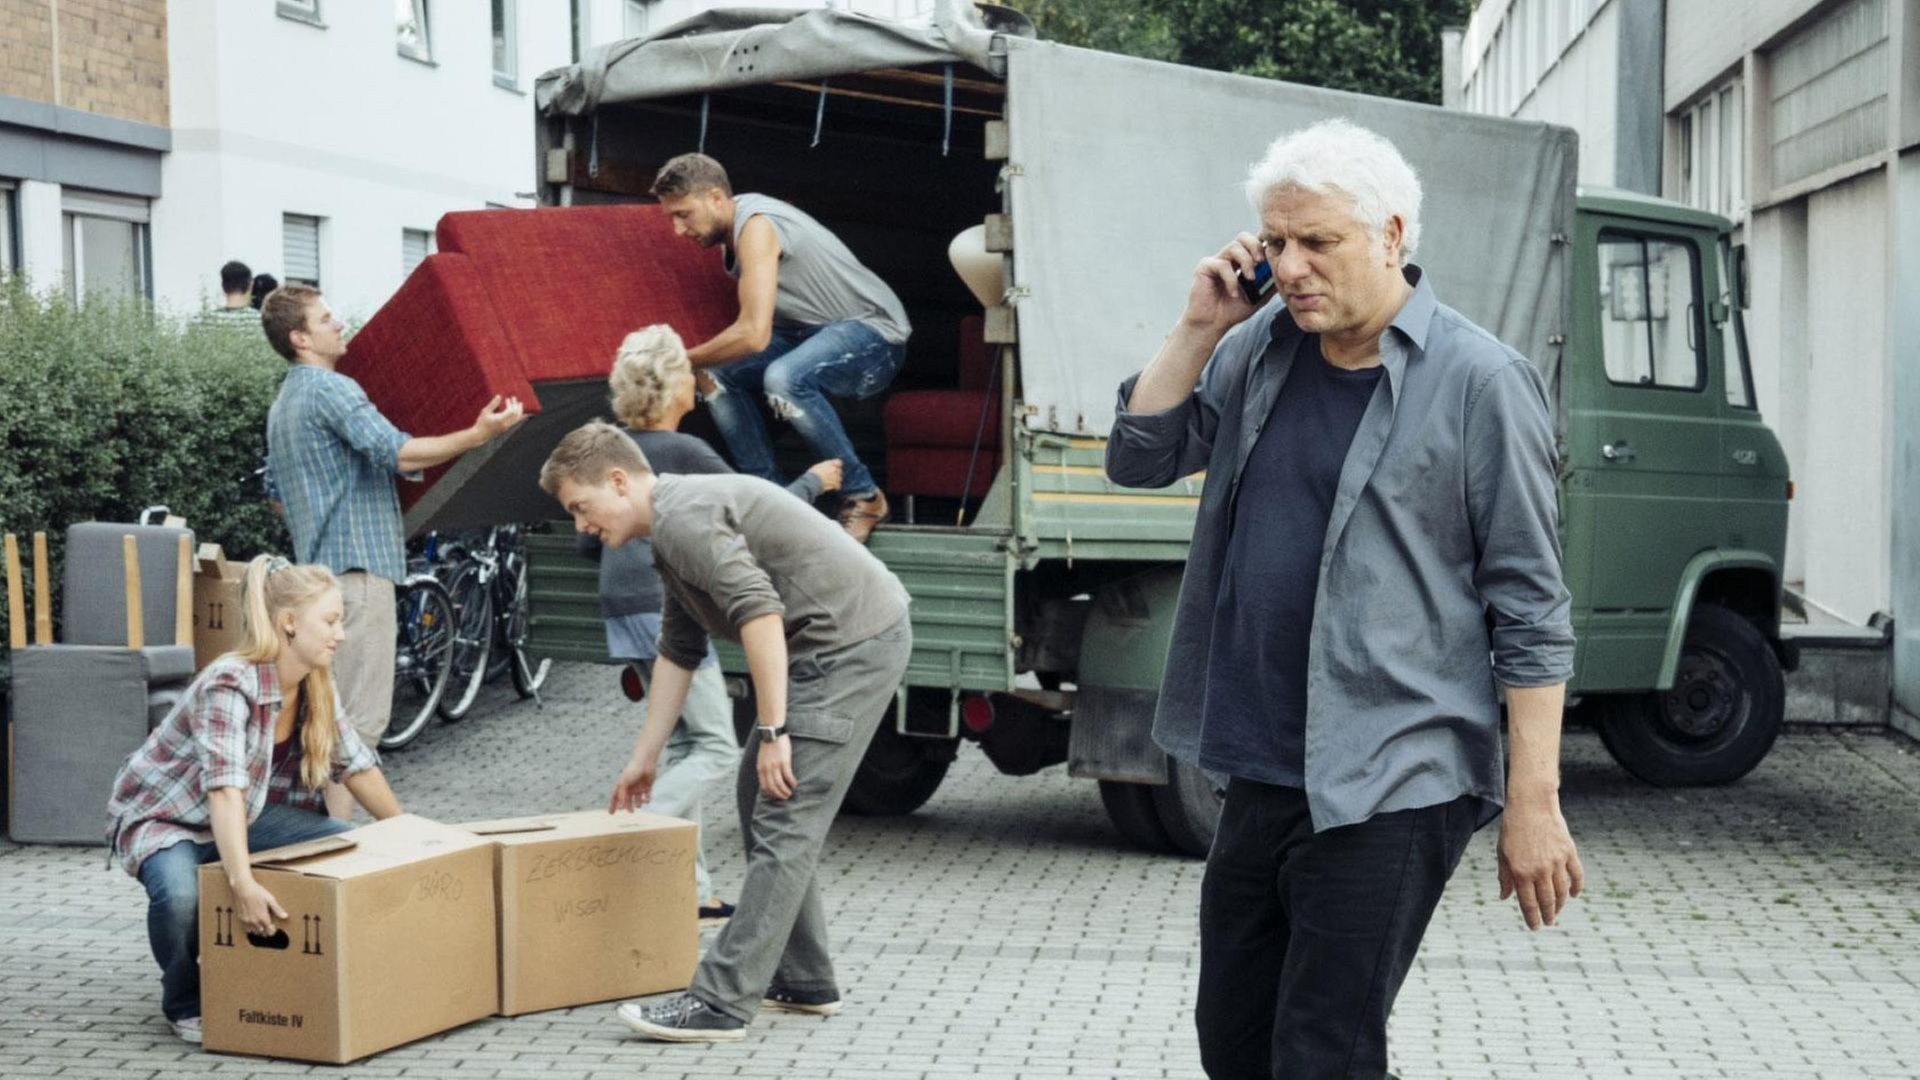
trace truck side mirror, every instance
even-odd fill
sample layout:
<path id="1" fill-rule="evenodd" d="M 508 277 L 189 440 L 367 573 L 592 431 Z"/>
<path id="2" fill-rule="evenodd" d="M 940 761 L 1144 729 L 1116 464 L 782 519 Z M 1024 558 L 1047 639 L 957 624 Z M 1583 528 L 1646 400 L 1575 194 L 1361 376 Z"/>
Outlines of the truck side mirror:
<path id="1" fill-rule="evenodd" d="M 1751 307 L 1748 273 L 1747 247 L 1744 243 L 1732 246 L 1731 264 L 1728 270 L 1733 279 L 1733 288 L 1731 292 L 1738 309 L 1747 310 Z"/>

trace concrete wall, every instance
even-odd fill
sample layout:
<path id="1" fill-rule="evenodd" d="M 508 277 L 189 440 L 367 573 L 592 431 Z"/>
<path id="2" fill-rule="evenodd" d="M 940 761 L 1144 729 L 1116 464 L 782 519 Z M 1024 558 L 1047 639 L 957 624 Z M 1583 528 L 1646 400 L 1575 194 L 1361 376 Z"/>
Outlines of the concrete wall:
<path id="1" fill-rule="evenodd" d="M 1542 79 L 1518 110 L 1517 117 L 1576 126 L 1581 135 L 1578 180 L 1583 185 L 1617 186 L 1615 145 L 1618 124 L 1616 88 L 1619 80 L 1619 2 L 1607 4 Z"/>
<path id="2" fill-rule="evenodd" d="M 1894 168 L 1895 212 L 1892 233 L 1893 271 L 1889 289 L 1899 300 L 1891 311 L 1893 410 L 1892 500 L 1892 550 L 1898 554 L 1892 564 L 1891 593 L 1895 624 L 1893 697 L 1910 714 L 1920 714 L 1920 565 L 1915 565 L 1920 552 L 1920 147 L 1901 154 Z"/>
<path id="3" fill-rule="evenodd" d="M 1800 283 L 1805 292 L 1808 351 L 1804 453 L 1795 466 L 1799 481 L 1794 512 L 1804 517 L 1805 595 L 1856 624 L 1890 605 L 1891 369 L 1888 360 L 1889 187 L 1885 173 L 1876 171 L 1817 191 L 1807 198 L 1807 257 Z"/>
<path id="4" fill-rule="evenodd" d="M 1698 91 L 1739 67 L 1745 55 L 1765 45 L 1822 6 L 1822 0 L 1741 0 L 1731 3 L 1718 3 L 1707 0 L 1668 0 L 1665 51 L 1665 109 L 1672 113 Z"/>

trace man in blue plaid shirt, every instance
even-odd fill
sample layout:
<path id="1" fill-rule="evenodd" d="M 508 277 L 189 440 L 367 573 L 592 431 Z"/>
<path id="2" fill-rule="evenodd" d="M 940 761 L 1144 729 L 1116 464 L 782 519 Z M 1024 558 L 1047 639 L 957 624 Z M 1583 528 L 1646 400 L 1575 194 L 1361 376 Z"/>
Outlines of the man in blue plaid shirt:
<path id="1" fill-rule="evenodd" d="M 283 505 L 298 562 L 326 565 L 338 576 L 344 597 L 346 639 L 333 666 L 344 713 L 366 744 L 377 745 L 390 721 L 394 672 L 396 584 L 405 577 L 404 534 L 394 476 L 418 480 L 423 470 L 442 464 L 510 430 L 525 418 L 519 399 L 494 397 L 469 428 L 441 436 L 415 437 L 400 431 L 375 408 L 357 382 L 335 370 L 346 351 L 343 326 L 314 287 L 292 284 L 276 289 L 262 304 L 262 325 L 270 344 L 290 365 L 267 422 L 269 495 Z M 353 800 L 337 783 L 328 787 L 326 803 L 336 818 L 349 816 Z"/>

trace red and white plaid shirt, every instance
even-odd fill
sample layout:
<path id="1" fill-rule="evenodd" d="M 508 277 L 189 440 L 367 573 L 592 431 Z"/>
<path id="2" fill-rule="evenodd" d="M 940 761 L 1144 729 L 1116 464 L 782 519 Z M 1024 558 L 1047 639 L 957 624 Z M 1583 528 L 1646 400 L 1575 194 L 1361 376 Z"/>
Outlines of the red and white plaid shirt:
<path id="1" fill-rule="evenodd" d="M 117 776 L 108 809 L 108 841 L 124 869 L 135 876 L 147 857 L 180 841 L 212 842 L 208 793 L 221 787 L 244 790 L 249 824 L 272 802 L 325 814 L 323 792 L 307 789 L 299 780 L 300 753 L 289 753 L 278 770 L 272 766 L 274 726 L 283 698 L 274 662 L 249 662 L 229 655 L 213 662 L 195 681 L 182 701 L 127 760 Z M 336 744 L 331 778 L 335 781 L 378 766 L 379 760 L 354 731 L 344 714 L 336 710 Z"/>

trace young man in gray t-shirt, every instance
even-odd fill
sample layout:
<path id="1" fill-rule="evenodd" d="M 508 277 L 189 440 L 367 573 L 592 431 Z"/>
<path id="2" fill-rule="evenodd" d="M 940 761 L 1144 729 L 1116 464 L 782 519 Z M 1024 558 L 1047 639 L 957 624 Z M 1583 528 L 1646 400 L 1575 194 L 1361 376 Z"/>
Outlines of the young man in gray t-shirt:
<path id="1" fill-rule="evenodd" d="M 645 724 L 615 784 L 608 810 L 633 809 L 648 802 L 662 748 L 682 709 L 691 678 L 714 634 L 737 641 L 746 653 L 759 717 L 738 774 L 737 799 L 749 863 L 736 912 L 703 957 L 688 992 L 658 1006 L 621 1005 L 617 1014 L 636 1033 L 667 1042 L 737 1041 L 761 1007 L 829 1016 L 841 1007 L 815 873 L 824 839 L 868 745 L 905 674 L 912 643 L 905 588 L 877 558 L 802 501 L 760 478 L 741 475 L 655 475 L 633 439 L 611 424 L 595 421 L 565 436 L 542 468 L 540 485 L 562 503 L 578 529 L 610 548 L 650 536 L 665 598 Z"/>
<path id="2" fill-rule="evenodd" d="M 820 459 L 841 459 L 845 472 L 840 522 L 861 543 L 890 514 L 886 499 L 851 443 L 827 396 L 867 399 L 887 389 L 901 365 L 911 327 L 897 295 L 822 224 L 791 204 L 760 194 L 734 194 L 723 166 L 703 154 L 683 154 L 665 163 L 651 188 L 680 236 L 703 247 L 724 246 L 727 272 L 738 280 L 739 314 L 733 324 L 687 353 L 738 471 L 783 483 L 772 456 L 771 441 L 754 396 L 764 393 L 776 416 L 794 425 Z"/>

